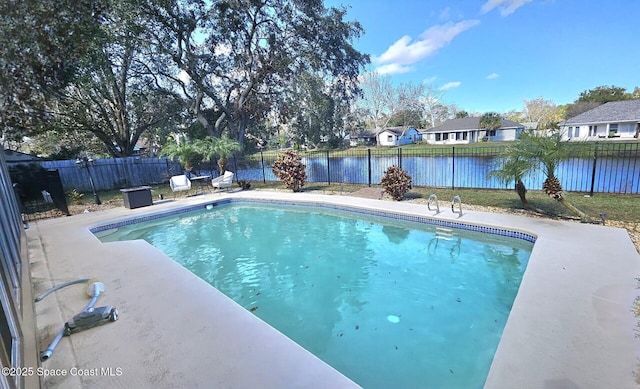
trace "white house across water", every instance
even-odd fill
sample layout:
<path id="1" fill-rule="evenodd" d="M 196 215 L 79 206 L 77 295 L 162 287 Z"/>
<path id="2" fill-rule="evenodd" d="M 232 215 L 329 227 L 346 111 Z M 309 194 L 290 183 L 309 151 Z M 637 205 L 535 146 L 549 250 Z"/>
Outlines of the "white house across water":
<path id="1" fill-rule="evenodd" d="M 640 133 L 640 100 L 627 100 L 606 103 L 576 116 L 567 120 L 561 124 L 561 128 L 564 140 L 602 140 L 615 139 L 620 140 L 638 138 Z"/>
<path id="2" fill-rule="evenodd" d="M 386 128 L 377 134 L 378 144 L 382 146 L 397 146 L 414 143 L 420 140 L 420 135 L 417 129 L 412 127 L 392 127 L 390 128 Z"/>
<path id="3" fill-rule="evenodd" d="M 440 125 L 430 129 L 421 130 L 422 140 L 430 144 L 466 144 L 484 141 L 511 141 L 516 140 L 524 129 L 524 125 L 506 119 L 502 119 L 502 124 L 500 128 L 492 130 L 480 129 L 480 117 L 466 117 L 468 118 L 449 119 Z"/>

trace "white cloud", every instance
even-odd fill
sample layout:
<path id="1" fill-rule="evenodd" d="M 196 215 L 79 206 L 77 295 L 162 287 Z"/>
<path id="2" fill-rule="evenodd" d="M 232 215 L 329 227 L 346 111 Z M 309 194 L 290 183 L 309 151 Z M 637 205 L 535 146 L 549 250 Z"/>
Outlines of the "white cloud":
<path id="1" fill-rule="evenodd" d="M 486 79 L 491 80 L 491 79 L 495 79 L 499 77 L 499 74 L 497 73 L 492 73 L 487 76 L 486 75 Z"/>
<path id="2" fill-rule="evenodd" d="M 455 82 L 450 82 L 443 85 L 439 88 L 441 91 L 445 91 L 454 88 L 459 87 L 461 84 L 461 82 L 457 81 Z"/>
<path id="3" fill-rule="evenodd" d="M 434 82 L 437 78 L 437 76 L 434 76 L 427 78 L 422 81 L 423 84 L 430 84 Z"/>
<path id="4" fill-rule="evenodd" d="M 406 34 L 394 43 L 381 55 L 372 59 L 381 66 L 376 70 L 380 73 L 381 68 L 387 73 L 392 73 L 393 71 L 406 72 L 411 70 L 410 65 L 414 64 L 430 56 L 448 44 L 459 34 L 479 24 L 479 20 L 468 20 L 455 23 L 448 23 L 431 27 L 422 33 L 417 40 L 412 42 L 412 38 Z"/>
<path id="5" fill-rule="evenodd" d="M 500 15 L 505 17 L 515 12 L 519 8 L 534 0 L 487 0 L 487 2 L 482 6 L 481 11 L 484 14 L 489 12 L 496 8 L 500 8 Z"/>
<path id="6" fill-rule="evenodd" d="M 388 64 L 377 67 L 374 71 L 379 74 L 381 75 L 386 74 L 400 74 L 409 72 L 413 70 L 414 69 L 410 66 L 404 66 L 406 65 L 391 63 L 393 64 Z"/>

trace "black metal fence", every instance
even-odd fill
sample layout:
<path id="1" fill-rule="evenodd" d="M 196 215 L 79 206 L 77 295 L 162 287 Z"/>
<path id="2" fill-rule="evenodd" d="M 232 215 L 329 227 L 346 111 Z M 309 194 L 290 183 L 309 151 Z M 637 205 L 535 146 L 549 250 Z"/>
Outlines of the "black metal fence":
<path id="1" fill-rule="evenodd" d="M 9 170 L 10 175 L 13 183 L 13 187 L 20 210 L 26 220 L 33 220 L 60 216 L 69 214 L 66 198 L 58 170 L 47 170 L 38 165 L 33 164 L 27 165 L 22 164 L 13 166 Z"/>
<path id="2" fill-rule="evenodd" d="M 301 154 L 309 182 L 339 183 L 369 185 L 379 184 L 387 168 L 394 165 L 404 168 L 412 178 L 413 186 L 459 188 L 500 189 L 510 189 L 514 183 L 506 183 L 489 176 L 489 172 L 502 168 L 505 146 L 469 146 L 438 147 L 427 146 L 423 149 L 407 148 L 379 148 L 305 152 Z M 592 144 L 570 143 L 571 157 L 560 162 L 555 173 L 567 192 L 640 194 L 640 142 L 601 142 Z M 165 158 L 147 158 L 131 157 L 97 160 L 85 168 L 79 168 L 75 161 L 54 161 L 40 162 L 44 168 L 58 170 L 65 192 L 74 189 L 85 193 L 91 191 L 88 174 L 91 174 L 97 190 L 110 190 L 142 185 L 166 183 L 171 176 L 184 173 L 179 163 Z M 277 152 L 263 152 L 231 158 L 227 169 L 234 171 L 236 180 L 262 181 L 279 181 L 270 168 L 277 157 Z M 528 189 L 541 189 L 545 176 L 540 168 L 526 175 L 523 181 Z M 217 175 L 215 161 L 196 166 L 197 174 Z"/>
<path id="3" fill-rule="evenodd" d="M 309 182 L 345 183 L 371 185 L 379 184 L 387 168 L 393 165 L 401 167 L 407 171 L 415 186 L 459 188 L 498 189 L 512 188 L 513 183 L 507 183 L 488 175 L 491 171 L 501 169 L 503 161 L 504 146 L 452 147 L 447 148 L 435 147 L 423 149 L 404 148 L 384 149 L 357 149 L 301 153 Z M 569 144 L 571 157 L 561 161 L 554 172 L 566 190 L 578 192 L 640 194 L 640 143 L 607 143 L 579 144 Z M 258 154 L 235 161 L 237 179 L 268 181 L 277 181 L 270 168 L 278 156 L 271 152 Z M 545 177 L 540 167 L 525 176 L 523 181 L 527 188 L 541 189 Z"/>

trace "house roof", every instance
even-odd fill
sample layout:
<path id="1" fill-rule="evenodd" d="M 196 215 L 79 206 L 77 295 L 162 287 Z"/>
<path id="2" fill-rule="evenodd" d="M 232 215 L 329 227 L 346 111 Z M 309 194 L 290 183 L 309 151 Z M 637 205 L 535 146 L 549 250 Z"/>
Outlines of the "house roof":
<path id="1" fill-rule="evenodd" d="M 359 138 L 373 138 L 377 136 L 378 130 L 374 129 L 365 129 L 358 133 L 357 136 Z"/>
<path id="2" fill-rule="evenodd" d="M 416 129 L 413 127 L 406 127 L 400 126 L 398 127 L 388 127 L 383 129 L 377 128 L 379 129 L 366 129 L 360 132 L 357 136 L 359 138 L 371 138 L 375 137 L 381 133 L 387 131 L 399 136 L 400 136 L 410 129 Z"/>
<path id="3" fill-rule="evenodd" d="M 457 131 L 464 130 L 475 130 L 479 129 L 480 117 L 465 117 L 467 118 L 449 119 L 440 125 L 430 129 L 425 132 Z M 504 129 L 507 128 L 521 128 L 525 127 L 521 124 L 507 119 L 502 119 L 502 125 L 500 128 Z"/>
<path id="4" fill-rule="evenodd" d="M 401 136 L 408 131 L 412 129 L 416 129 L 413 127 L 408 127 L 400 126 L 398 127 L 391 127 L 385 128 L 378 133 L 381 133 L 387 131 L 399 136 Z"/>
<path id="5" fill-rule="evenodd" d="M 35 156 L 16 151 L 6 149 L 4 150 L 6 162 L 29 162 L 38 161 L 42 160 L 42 158 Z"/>
<path id="6" fill-rule="evenodd" d="M 564 124 L 569 125 L 592 123 L 603 123 L 636 121 L 640 123 L 640 99 L 636 100 L 629 100 L 609 102 L 587 111 L 565 121 Z"/>

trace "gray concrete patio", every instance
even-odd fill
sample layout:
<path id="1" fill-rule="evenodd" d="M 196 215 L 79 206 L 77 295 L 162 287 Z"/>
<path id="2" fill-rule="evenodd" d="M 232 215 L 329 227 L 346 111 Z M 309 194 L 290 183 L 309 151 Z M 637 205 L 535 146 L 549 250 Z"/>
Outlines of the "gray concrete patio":
<path id="1" fill-rule="evenodd" d="M 43 386 L 49 388 L 175 387 L 276 388 L 347 388 L 358 386 L 145 242 L 133 241 L 102 244 L 88 229 L 108 222 L 231 197 L 317 201 L 422 215 L 434 215 L 424 205 L 341 196 L 294 193 L 247 191 L 237 193 L 211 194 L 161 203 L 133 210 L 122 208 L 33 223 L 28 230 L 31 268 L 35 295 L 55 284 L 83 277 L 94 277 L 105 283 L 107 289 L 96 305 L 115 305 L 121 313 L 118 321 L 64 338 L 51 359 L 42 363 L 45 372 L 67 375 L 42 377 Z M 637 388 L 636 376 L 640 359 L 640 340 L 636 338 L 636 319 L 631 311 L 634 299 L 640 293 L 636 279 L 640 274 L 640 258 L 625 230 L 613 228 L 509 215 L 467 211 L 459 218 L 448 210 L 433 217 L 516 230 L 535 234 L 538 238 L 486 382 L 486 388 Z M 83 285 L 74 285 L 57 292 L 36 305 L 40 350 L 44 350 L 62 324 L 85 306 L 89 299 Z"/>

